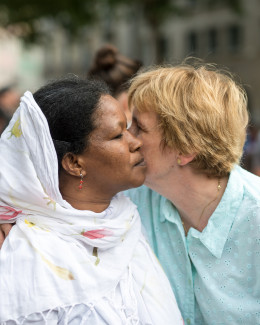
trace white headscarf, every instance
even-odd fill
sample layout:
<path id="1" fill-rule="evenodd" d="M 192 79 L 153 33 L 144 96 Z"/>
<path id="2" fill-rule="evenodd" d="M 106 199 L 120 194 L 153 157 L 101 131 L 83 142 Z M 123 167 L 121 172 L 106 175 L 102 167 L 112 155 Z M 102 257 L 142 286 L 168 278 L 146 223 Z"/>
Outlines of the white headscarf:
<path id="1" fill-rule="evenodd" d="M 145 307 L 141 314 L 147 314 L 144 318 L 149 319 L 151 324 L 182 324 L 182 320 L 174 297 L 167 280 L 141 233 L 140 219 L 135 205 L 122 194 L 115 195 L 107 209 L 100 213 L 77 210 L 62 198 L 59 189 L 57 157 L 46 119 L 30 92 L 26 92 L 22 98 L 20 106 L 15 113 L 9 125 L 2 135 L 0 142 L 0 223 L 16 221 L 0 252 L 0 285 L 1 291 L 0 320 L 1 324 L 10 319 L 16 320 L 20 317 L 62 306 L 72 306 L 83 302 L 95 306 L 96 302 L 116 287 L 126 273 L 130 274 L 131 281 L 136 283 L 125 291 L 126 297 L 136 309 L 133 313 L 140 315 L 135 299 L 141 293 L 143 303 Z M 142 324 L 141 317 L 134 321 L 138 324 Z M 130 294 L 134 286 L 136 294 Z"/>

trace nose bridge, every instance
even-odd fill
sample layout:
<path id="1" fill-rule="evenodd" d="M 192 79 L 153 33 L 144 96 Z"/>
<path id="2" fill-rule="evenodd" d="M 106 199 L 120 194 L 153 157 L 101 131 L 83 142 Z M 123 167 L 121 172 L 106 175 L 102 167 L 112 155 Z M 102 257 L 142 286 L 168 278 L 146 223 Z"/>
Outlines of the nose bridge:
<path id="1" fill-rule="evenodd" d="M 128 131 L 127 132 L 127 140 L 129 144 L 130 151 L 133 152 L 139 149 L 142 145 L 143 144 L 141 140 Z"/>

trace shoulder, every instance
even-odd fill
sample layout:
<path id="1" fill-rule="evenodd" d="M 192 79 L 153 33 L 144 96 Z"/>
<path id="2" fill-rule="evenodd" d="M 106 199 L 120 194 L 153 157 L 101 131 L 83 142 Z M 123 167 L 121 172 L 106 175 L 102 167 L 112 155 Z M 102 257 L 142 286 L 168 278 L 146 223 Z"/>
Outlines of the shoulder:
<path id="1" fill-rule="evenodd" d="M 152 228 L 156 226 L 159 227 L 161 222 L 164 221 L 167 216 L 171 215 L 171 216 L 175 215 L 175 207 L 164 197 L 158 193 L 152 190 L 145 186 L 143 186 L 136 189 L 128 190 L 125 194 L 136 204 L 142 221 L 146 229 L 147 228 L 152 227 Z"/>
<path id="2" fill-rule="evenodd" d="M 147 202 L 157 199 L 157 200 L 160 199 L 161 195 L 154 191 L 148 188 L 147 186 L 143 185 L 143 186 L 125 191 L 124 194 L 130 198 L 138 207 L 144 203 Z"/>
<path id="3" fill-rule="evenodd" d="M 235 183 L 236 187 L 233 188 L 233 191 L 237 193 L 241 187 L 242 189 L 242 196 L 239 196 L 240 201 L 236 203 L 238 203 L 239 207 L 236 214 L 236 220 L 234 226 L 237 225 L 238 226 L 237 231 L 240 233 L 244 233 L 244 237 L 245 236 L 250 233 L 250 236 L 254 237 L 258 233 L 259 229 L 260 221 L 260 177 L 257 176 L 247 171 L 240 167 L 236 166 L 236 168 L 232 172 L 236 182 Z M 233 202 L 236 198 L 236 194 L 235 193 Z"/>
<path id="4" fill-rule="evenodd" d="M 246 198 L 253 201 L 254 202 L 258 203 L 260 208 L 260 177 L 253 174 L 238 166 L 236 166 L 233 172 L 234 173 L 237 180 L 237 182 L 241 182 L 243 186 L 244 190 L 244 198 Z"/>

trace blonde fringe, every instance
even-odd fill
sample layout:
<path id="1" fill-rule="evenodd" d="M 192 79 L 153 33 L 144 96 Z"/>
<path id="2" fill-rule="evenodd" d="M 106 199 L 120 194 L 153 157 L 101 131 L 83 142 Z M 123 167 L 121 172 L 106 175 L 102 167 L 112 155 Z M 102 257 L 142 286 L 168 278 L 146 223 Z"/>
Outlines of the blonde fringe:
<path id="1" fill-rule="evenodd" d="M 140 73 L 132 80 L 129 92 L 129 107 L 134 107 L 139 111 L 153 111 L 158 114 L 161 128 L 163 132 L 163 143 L 185 154 L 196 153 L 196 158 L 190 163 L 194 168 L 213 176 L 225 176 L 230 172 L 235 164 L 239 164 L 241 158 L 246 135 L 246 128 L 248 123 L 247 96 L 245 91 L 228 71 L 218 70 L 213 64 L 201 64 L 189 65 L 186 60 L 183 64 L 175 66 L 154 67 L 150 70 Z"/>

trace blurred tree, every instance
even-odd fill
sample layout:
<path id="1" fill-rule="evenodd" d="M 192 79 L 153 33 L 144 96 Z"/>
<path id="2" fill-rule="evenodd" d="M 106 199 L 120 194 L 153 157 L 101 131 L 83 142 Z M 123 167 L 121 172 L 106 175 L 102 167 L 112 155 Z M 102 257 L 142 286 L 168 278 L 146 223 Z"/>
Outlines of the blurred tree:
<path id="1" fill-rule="evenodd" d="M 75 37 L 82 26 L 93 23 L 98 18 L 98 6 L 96 5 L 97 1 L 87 0 L 46 0 L 42 1 L 30 0 L 0 0 L 0 26 L 7 28 L 8 30 L 30 42 L 34 42 L 39 41 L 44 33 L 44 29 L 42 29 L 39 23 L 43 19 L 47 21 L 55 21 L 56 24 L 62 27 L 71 35 Z"/>
<path id="2" fill-rule="evenodd" d="M 153 41 L 155 46 L 155 60 L 158 62 L 162 61 L 160 46 L 162 39 L 160 31 L 161 26 L 168 18 L 181 15 L 188 16 L 193 9 L 198 6 L 214 8 L 219 5 L 227 6 L 234 11 L 238 13 L 242 13 L 242 7 L 241 0 L 191 0 L 187 1 L 169 0 L 69 0 L 46 0 L 42 1 L 30 0 L 1 0 L 0 7 L 0 25 L 13 31 L 21 37 L 32 42 L 39 40 L 40 35 L 44 34 L 44 30 L 37 23 L 41 18 L 52 20 L 57 24 L 63 27 L 71 36 L 76 36 L 78 31 L 85 25 L 94 23 L 99 17 L 99 13 L 103 10 L 104 6 L 114 9 L 123 5 L 128 6 L 141 13 L 144 19 L 152 32 Z"/>

